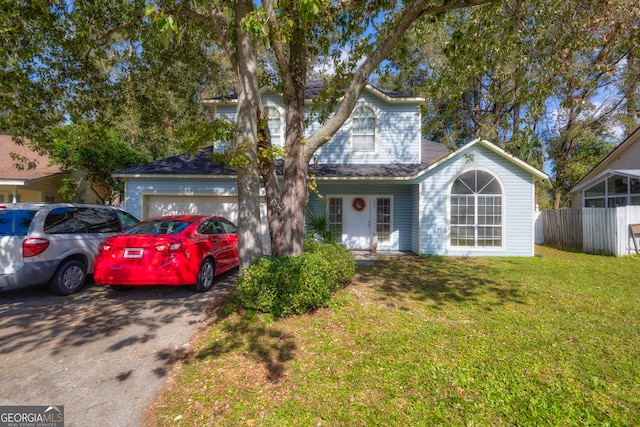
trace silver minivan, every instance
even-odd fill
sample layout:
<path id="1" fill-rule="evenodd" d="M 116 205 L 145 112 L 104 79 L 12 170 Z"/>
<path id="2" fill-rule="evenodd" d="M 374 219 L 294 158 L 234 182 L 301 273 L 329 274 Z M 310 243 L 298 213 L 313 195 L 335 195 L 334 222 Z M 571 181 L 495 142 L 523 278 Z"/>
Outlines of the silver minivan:
<path id="1" fill-rule="evenodd" d="M 15 288 L 48 283 L 50 291 L 59 295 L 69 295 L 78 291 L 84 286 L 87 275 L 93 273 L 93 262 L 100 243 L 105 239 L 139 222 L 134 216 L 119 208 L 105 205 L 65 203 L 18 203 L 14 204 L 0 204 L 0 288 Z"/>

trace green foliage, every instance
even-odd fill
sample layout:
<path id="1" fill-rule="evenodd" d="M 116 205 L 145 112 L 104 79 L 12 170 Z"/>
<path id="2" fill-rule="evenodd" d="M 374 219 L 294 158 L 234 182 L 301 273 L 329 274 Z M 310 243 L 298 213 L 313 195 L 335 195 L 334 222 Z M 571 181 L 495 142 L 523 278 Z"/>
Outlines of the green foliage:
<path id="1" fill-rule="evenodd" d="M 640 8 L 626 0 L 589 0 L 580 2 L 560 0 L 507 0 L 488 6 L 456 11 L 416 23 L 407 33 L 403 42 L 394 52 L 378 81 L 380 85 L 423 95 L 427 101 L 423 111 L 425 137 L 452 146 L 460 146 L 478 137 L 492 141 L 534 166 L 542 168 L 545 160 L 554 168 L 553 186 L 556 198 L 565 193 L 598 159 L 585 156 L 586 151 L 595 154 L 594 145 L 606 144 L 612 140 L 607 132 L 594 133 L 594 128 L 623 129 L 626 136 L 637 127 L 640 96 L 640 26 Z M 572 166 L 575 157 L 581 166 Z M 598 143 L 593 140 L 594 135 L 602 140 Z"/>
<path id="2" fill-rule="evenodd" d="M 188 123 L 180 127 L 174 134 L 175 138 L 180 141 L 180 147 L 184 150 L 190 153 L 195 153 L 200 148 L 213 142 L 225 144 L 227 146 L 231 145 L 233 138 L 233 133 L 235 129 L 235 124 L 225 118 L 221 119 L 215 119 L 205 122 Z"/>
<path id="3" fill-rule="evenodd" d="M 602 159 L 613 149 L 613 145 L 609 142 L 612 138 L 611 132 L 601 122 L 594 122 L 588 123 L 583 120 L 578 120 L 575 124 L 579 129 L 564 128 L 559 130 L 558 134 L 552 135 L 546 140 L 549 156 L 554 160 L 552 164 L 552 171 L 554 178 L 553 187 L 560 196 L 554 208 L 564 206 L 567 201 L 563 195 L 583 177 Z"/>
<path id="4" fill-rule="evenodd" d="M 341 241 L 341 235 L 340 230 L 338 230 L 330 224 L 328 216 L 325 210 L 315 211 L 308 210 L 306 217 L 305 226 L 307 237 L 318 241 L 322 243 L 328 243 L 339 244 Z"/>
<path id="5" fill-rule="evenodd" d="M 81 124 L 91 121 L 97 126 L 119 131 L 133 149 L 150 159 L 162 158 L 181 151 L 176 132 L 183 127 L 193 127 L 207 122 L 211 116 L 201 101 L 201 96 L 209 92 L 224 93 L 228 91 L 228 61 L 207 39 L 210 34 L 209 26 L 199 21 L 180 21 L 180 33 L 177 17 L 163 14 L 153 6 L 144 7 L 144 2 L 123 2 L 119 0 L 107 0 L 99 2 L 74 2 L 72 8 L 64 1 L 37 0 L 20 2 L 2 0 L 0 4 L 0 56 L 10 60 L 0 67 L 0 130 L 29 138 L 36 147 L 51 139 L 51 130 L 63 123 Z M 176 3 L 171 1 L 162 5 L 173 10 Z"/>
<path id="6" fill-rule="evenodd" d="M 111 202 L 123 189 L 121 183 L 111 176 L 112 172 L 145 163 L 149 160 L 143 156 L 123 141 L 120 133 L 114 130 L 104 128 L 91 122 L 77 125 L 69 125 L 51 130 L 52 139 L 46 143 L 40 144 L 39 148 L 47 153 L 53 162 L 62 166 L 64 171 L 84 171 L 90 183 L 98 195 L 104 194 L 101 202 Z M 60 192 L 67 197 L 74 198 L 77 185 L 71 178 L 64 181 Z"/>
<path id="7" fill-rule="evenodd" d="M 350 251 L 343 247 L 331 244 L 322 244 L 315 242 L 306 242 L 304 251 L 301 255 L 293 257 L 278 256 L 271 258 L 262 258 L 245 270 L 237 287 L 235 298 L 238 306 L 246 309 L 269 313 L 277 318 L 304 313 L 327 305 L 333 293 L 350 282 L 355 273 L 355 260 Z"/>

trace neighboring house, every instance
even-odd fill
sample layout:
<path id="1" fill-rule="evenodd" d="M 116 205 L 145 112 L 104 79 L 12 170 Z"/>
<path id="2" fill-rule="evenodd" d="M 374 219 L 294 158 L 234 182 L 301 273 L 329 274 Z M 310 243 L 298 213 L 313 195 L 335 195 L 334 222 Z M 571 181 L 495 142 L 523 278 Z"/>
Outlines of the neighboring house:
<path id="1" fill-rule="evenodd" d="M 31 150 L 25 145 L 19 145 L 14 142 L 11 135 L 0 134 L 0 203 L 29 202 L 46 202 L 63 201 L 56 190 L 61 187 L 64 175 L 58 165 L 49 165 L 49 159 Z M 19 160 L 11 156 L 12 153 L 33 163 L 35 168 L 22 167 L 18 168 L 15 164 L 21 164 Z"/>
<path id="2" fill-rule="evenodd" d="M 63 179 L 69 174 L 63 173 L 59 165 L 51 165 L 49 157 L 38 154 L 25 145 L 19 145 L 14 142 L 11 135 L 5 134 L 0 134 L 0 203 L 37 202 L 58 202 L 71 201 L 64 198 L 58 193 L 58 189 L 63 185 Z M 94 202 L 97 198 L 94 193 L 83 184 L 80 187 L 80 197 L 73 201 L 84 202 Z M 83 183 L 81 174 L 75 172 L 74 177 Z M 19 158 L 24 159 L 27 163 L 20 162 Z M 28 167 L 30 163 L 32 167 Z"/>
<path id="3" fill-rule="evenodd" d="M 633 205 L 640 206 L 640 127 L 637 127 L 624 141 L 619 144 L 583 178 L 570 190 L 568 194 L 571 200 L 571 206 L 575 208 L 588 207 L 617 207 Z"/>
<path id="4" fill-rule="evenodd" d="M 342 243 L 352 250 L 394 250 L 411 251 L 417 254 L 533 256 L 534 250 L 534 215 L 535 181 L 547 179 L 545 174 L 508 154 L 492 143 L 478 139 L 451 153 L 445 146 L 423 140 L 421 133 L 421 98 L 366 86 L 351 117 L 329 142 L 316 153 L 308 171 L 316 180 L 318 192 L 325 201 L 311 193 L 308 210 L 326 210 L 332 224 L 342 231 Z M 210 161 L 207 153 L 216 150 L 210 146 L 195 156 L 179 155 L 112 174 L 125 180 L 125 207 L 132 214 L 142 218 L 173 213 L 220 213 L 235 221 L 237 217 L 237 192 L 235 171 Z M 267 88 L 261 91 L 274 144 L 281 145 L 284 137 L 284 110 L 281 97 Z M 218 116 L 236 120 L 236 102 L 234 96 L 207 100 Z M 317 95 L 319 85 L 310 85 L 306 95 L 310 99 Z M 263 219 L 264 244 L 268 248 L 268 233 Z M 320 126 L 313 120 L 307 130 L 308 134 Z"/>

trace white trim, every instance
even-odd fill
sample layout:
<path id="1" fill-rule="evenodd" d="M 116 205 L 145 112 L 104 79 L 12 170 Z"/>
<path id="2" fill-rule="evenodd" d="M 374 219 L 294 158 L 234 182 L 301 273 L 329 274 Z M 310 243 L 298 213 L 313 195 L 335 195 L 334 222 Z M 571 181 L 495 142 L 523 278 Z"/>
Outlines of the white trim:
<path id="1" fill-rule="evenodd" d="M 531 206 L 533 207 L 533 210 L 531 218 L 531 249 L 530 256 L 534 257 L 535 253 L 535 248 L 536 240 L 535 236 L 536 228 L 536 217 L 538 209 L 535 198 L 536 198 L 535 184 L 532 184 Z M 505 205 L 506 208 L 506 202 Z"/>
<path id="2" fill-rule="evenodd" d="M 458 172 L 450 181 L 447 186 L 446 201 L 446 251 L 460 251 L 479 252 L 483 251 L 492 252 L 506 251 L 507 227 L 506 213 L 507 207 L 506 187 L 499 174 L 489 168 L 482 166 L 467 166 Z M 455 246 L 451 245 L 451 194 L 452 186 L 459 177 L 470 171 L 482 171 L 488 173 L 497 181 L 500 186 L 501 192 L 501 235 L 501 246 Z M 475 204 L 474 214 L 477 219 L 477 204 Z M 479 224 L 475 223 L 473 227 L 477 228 Z"/>
<path id="3" fill-rule="evenodd" d="M 452 152 L 438 161 L 430 165 L 425 169 L 417 174 L 414 179 L 416 179 L 449 160 L 450 159 L 463 153 L 477 144 L 481 145 L 529 172 L 540 180 L 547 180 L 550 178 L 546 174 L 540 171 L 521 160 L 506 152 L 496 145 L 486 140 L 480 139 L 475 139 L 457 150 Z"/>
<path id="4" fill-rule="evenodd" d="M 386 94 L 379 89 L 367 84 L 364 88 L 368 90 L 368 92 L 389 103 L 396 104 L 406 104 L 411 103 L 426 104 L 426 98 L 419 96 L 406 97 L 402 97 L 398 98 L 392 97 Z"/>
<path id="5" fill-rule="evenodd" d="M 396 234 L 394 229 L 395 215 L 395 208 L 394 210 L 395 199 L 393 194 L 389 195 L 379 195 L 371 196 L 372 203 L 372 210 L 371 214 L 372 218 L 372 246 L 376 246 L 380 250 L 393 250 L 399 247 L 399 237 L 397 232 Z M 389 240 L 381 243 L 378 239 L 377 224 L 378 226 L 377 215 L 377 199 L 390 199 L 390 221 Z"/>
<path id="6" fill-rule="evenodd" d="M 617 175 L 625 176 L 631 178 L 639 178 L 640 176 L 635 173 L 640 172 L 636 170 L 623 170 L 607 169 L 595 176 L 591 179 L 580 184 L 575 186 L 572 190 L 572 193 L 576 193 L 579 192 L 583 195 L 583 191 L 594 186 L 602 180 L 606 180 L 612 176 Z"/>
<path id="7" fill-rule="evenodd" d="M 275 145 L 277 147 L 285 147 L 285 138 L 286 136 L 284 131 L 285 127 L 284 125 L 285 119 L 285 110 L 279 105 L 271 100 L 267 100 L 263 105 L 264 110 L 267 117 L 267 121 L 270 119 L 266 113 L 267 108 L 274 108 L 278 112 L 279 116 L 280 125 L 279 134 L 279 140 L 280 138 L 279 144 Z"/>
<path id="8" fill-rule="evenodd" d="M 417 254 L 422 256 L 423 252 L 423 235 L 422 231 L 423 223 L 423 210 L 425 207 L 423 204 L 424 197 L 423 196 L 423 182 L 418 184 L 418 191 L 417 195 L 418 201 L 418 209 L 417 213 L 418 217 L 418 227 L 416 231 L 418 234 L 418 241 Z"/>

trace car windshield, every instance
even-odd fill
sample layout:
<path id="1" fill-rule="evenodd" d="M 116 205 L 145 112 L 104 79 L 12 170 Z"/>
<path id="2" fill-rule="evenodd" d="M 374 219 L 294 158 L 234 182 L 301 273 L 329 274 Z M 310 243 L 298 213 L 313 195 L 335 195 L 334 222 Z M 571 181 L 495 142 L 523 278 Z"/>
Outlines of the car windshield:
<path id="1" fill-rule="evenodd" d="M 7 210 L 3 211 L 0 211 L 0 235 L 25 236 L 36 213 L 36 210 Z"/>
<path id="2" fill-rule="evenodd" d="M 159 220 L 146 221 L 138 224 L 130 228 L 123 233 L 128 235 L 145 234 L 151 234 L 155 235 L 164 234 L 164 235 L 177 234 L 181 232 L 192 223 L 181 220 L 165 220 L 157 219 Z"/>

